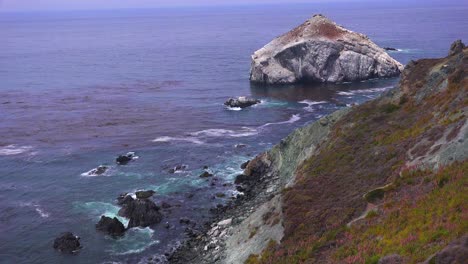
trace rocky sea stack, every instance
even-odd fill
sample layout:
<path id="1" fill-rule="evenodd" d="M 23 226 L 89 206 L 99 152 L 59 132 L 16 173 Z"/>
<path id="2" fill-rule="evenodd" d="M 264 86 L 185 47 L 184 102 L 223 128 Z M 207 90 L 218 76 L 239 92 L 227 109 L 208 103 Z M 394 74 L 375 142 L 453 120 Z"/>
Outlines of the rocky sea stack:
<path id="1" fill-rule="evenodd" d="M 311 19 L 289 32 L 275 39 L 252 55 L 252 61 L 250 79 L 253 82 L 265 84 L 288 84 L 302 82 L 336 82 L 359 81 L 375 78 L 397 77 L 403 69 L 403 65 L 389 56 L 384 49 L 378 46 L 365 35 L 345 29 L 322 15 L 314 15 Z"/>

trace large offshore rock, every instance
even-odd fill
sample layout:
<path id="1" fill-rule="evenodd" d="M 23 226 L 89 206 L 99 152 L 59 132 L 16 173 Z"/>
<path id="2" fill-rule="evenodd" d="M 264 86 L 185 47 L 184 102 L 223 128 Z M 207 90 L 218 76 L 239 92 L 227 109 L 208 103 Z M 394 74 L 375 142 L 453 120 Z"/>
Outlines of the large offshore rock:
<path id="1" fill-rule="evenodd" d="M 250 77 L 251 82 L 267 84 L 287 84 L 301 82 L 336 82 L 357 81 L 375 78 L 391 77 L 398 76 L 403 69 L 403 65 L 392 58 L 381 48 L 371 41 L 367 36 L 345 29 L 322 15 L 314 15 L 311 19 L 289 32 L 277 38 L 253 54 Z"/>

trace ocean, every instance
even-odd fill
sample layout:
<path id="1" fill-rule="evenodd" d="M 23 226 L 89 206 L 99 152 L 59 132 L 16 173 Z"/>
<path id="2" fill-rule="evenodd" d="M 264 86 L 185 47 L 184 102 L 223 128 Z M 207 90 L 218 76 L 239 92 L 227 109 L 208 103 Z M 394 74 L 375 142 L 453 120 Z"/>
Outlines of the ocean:
<path id="1" fill-rule="evenodd" d="M 274 38 L 300 24 L 316 13 L 321 13 L 349 29 L 366 34 L 380 46 L 398 48 L 390 55 L 404 64 L 413 59 L 445 56 L 451 43 L 456 39 L 468 40 L 468 5 L 451 7 L 362 5 L 348 6 L 328 4 L 252 6 L 135 10 L 41 12 L 29 13 L 0 13 L 0 165 L 0 263 L 139 263 L 162 254 L 185 238 L 185 226 L 178 223 L 181 217 L 187 217 L 201 224 L 211 219 L 210 208 L 226 203 L 237 195 L 232 183 L 236 175 L 241 173 L 240 165 L 273 145 L 294 130 L 340 108 L 342 104 L 359 104 L 376 97 L 397 84 L 398 78 L 334 85 L 294 85 L 279 87 L 252 86 L 248 80 L 251 54 Z M 119 239 L 110 238 L 94 229 L 101 215 L 116 216 L 119 209 L 115 199 L 122 193 L 131 193 L 137 190 L 155 190 L 155 203 L 167 202 L 173 206 L 164 216 L 163 222 L 153 227 L 132 229 Z M 63 231 L 71 231 L 80 236 L 83 248 L 76 256 L 62 255 L 52 249 L 53 240 Z M 240 111 L 224 107 L 223 103 L 230 97 L 246 95 L 261 99 L 262 104 Z M 115 157 L 134 151 L 139 158 L 125 166 L 116 166 Z M 93 176 L 86 173 L 101 164 L 111 167 L 103 176 Z M 208 167 L 217 180 L 199 178 L 204 166 Z M 184 170 L 170 174 L 169 169 L 182 164 L 187 166 Z M 226 193 L 225 197 L 215 197 L 218 192 Z M 166 221 L 174 228 L 164 228 Z"/>

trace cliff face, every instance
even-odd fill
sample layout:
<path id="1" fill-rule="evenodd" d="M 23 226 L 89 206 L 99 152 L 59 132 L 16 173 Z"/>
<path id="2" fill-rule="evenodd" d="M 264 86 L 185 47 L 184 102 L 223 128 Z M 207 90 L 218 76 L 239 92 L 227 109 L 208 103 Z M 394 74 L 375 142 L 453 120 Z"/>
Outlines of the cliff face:
<path id="1" fill-rule="evenodd" d="M 468 196 L 467 158 L 468 154 L 466 111 L 468 107 L 468 49 L 459 44 L 453 46 L 448 57 L 440 59 L 427 59 L 411 62 L 404 71 L 400 85 L 378 99 L 333 115 L 328 120 L 322 120 L 295 132 L 271 150 L 257 157 L 257 162 L 252 162 L 246 173 L 260 171 L 279 180 L 274 198 L 264 205 L 270 208 L 282 207 L 278 224 L 282 224 L 281 234 L 276 233 L 269 243 L 264 242 L 268 239 L 268 225 L 259 221 L 247 221 L 248 225 L 237 225 L 238 232 L 255 226 L 255 235 L 237 241 L 251 244 L 253 254 L 247 259 L 247 263 L 415 263 L 426 260 L 430 263 L 442 263 L 439 259 L 459 259 L 464 257 L 446 254 L 466 254 L 468 245 L 457 244 L 457 250 L 450 250 L 450 242 L 468 233 L 468 217 L 466 203 Z M 228 243 L 227 252 L 236 252 L 236 243 Z M 245 260 L 243 256 L 229 263 L 240 263 Z M 258 231 L 262 238 L 262 244 L 255 240 Z M 440 254 L 432 255 L 447 246 Z M 261 254 L 256 253 L 267 247 Z M 269 209 L 262 209 L 264 214 Z"/>
<path id="2" fill-rule="evenodd" d="M 254 82 L 269 84 L 284 84 L 300 82 L 336 82 L 355 81 L 376 78 L 398 76 L 403 68 L 401 64 L 389 56 L 385 51 L 370 40 L 367 36 L 347 30 L 321 15 L 316 15 L 298 27 L 287 33 L 275 39 L 264 47 L 253 54 L 251 67 L 250 80 Z"/>

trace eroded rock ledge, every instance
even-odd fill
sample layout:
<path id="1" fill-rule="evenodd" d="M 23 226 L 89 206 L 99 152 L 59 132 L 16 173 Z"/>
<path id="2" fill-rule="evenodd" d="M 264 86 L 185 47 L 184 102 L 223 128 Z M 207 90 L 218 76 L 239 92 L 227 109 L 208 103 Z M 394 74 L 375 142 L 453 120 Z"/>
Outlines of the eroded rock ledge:
<path id="1" fill-rule="evenodd" d="M 384 49 L 378 46 L 365 35 L 345 29 L 322 15 L 315 15 L 303 24 L 289 32 L 275 39 L 252 55 L 250 78 L 252 82 L 267 84 L 288 84 L 300 82 L 338 82 L 357 81 L 375 78 L 382 78 L 398 76 L 403 69 L 402 65 L 388 55 Z"/>

